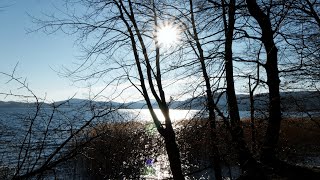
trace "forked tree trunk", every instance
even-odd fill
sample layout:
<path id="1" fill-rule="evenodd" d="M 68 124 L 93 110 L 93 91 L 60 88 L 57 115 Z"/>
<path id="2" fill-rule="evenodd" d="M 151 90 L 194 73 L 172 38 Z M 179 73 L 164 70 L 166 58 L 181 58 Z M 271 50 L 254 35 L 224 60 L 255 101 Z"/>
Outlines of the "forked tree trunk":
<path id="1" fill-rule="evenodd" d="M 156 127 L 158 131 L 165 140 L 165 144 L 167 153 L 169 159 L 170 167 L 173 177 L 173 179 L 178 180 L 184 180 L 184 177 L 182 173 L 180 155 L 178 147 L 176 143 L 174 130 L 173 130 L 171 121 L 169 117 L 169 110 L 168 106 L 165 101 L 163 89 L 161 88 L 158 90 L 160 91 L 162 100 L 160 100 L 159 96 L 155 93 L 154 86 L 150 80 L 150 74 L 148 74 L 150 88 L 152 89 L 152 94 L 156 99 L 162 112 L 165 117 L 165 123 L 166 127 L 163 126 L 159 120 L 153 109 L 149 95 L 146 86 L 142 68 L 141 65 L 134 34 L 132 29 L 128 22 L 125 19 L 122 12 L 122 6 L 119 5 L 119 9 L 121 13 L 121 17 L 126 26 L 129 33 L 134 55 L 135 60 L 139 76 L 140 84 L 142 90 L 140 91 L 145 99 L 146 103 Z M 147 68 L 148 73 L 152 70 L 149 64 Z M 136 31 L 138 35 L 140 35 L 139 30 L 136 26 Z M 144 46 L 142 39 L 140 39 L 140 43 Z M 157 82 L 161 81 L 160 77 L 158 76 Z M 145 58 L 146 62 L 149 62 L 149 59 Z M 158 87 L 161 87 L 158 83 Z M 134 22 L 134 19 L 131 20 Z M 146 50 L 143 51 L 146 53 Z"/>
<path id="2" fill-rule="evenodd" d="M 173 179 L 178 180 L 184 180 L 184 177 L 182 173 L 180 154 L 178 146 L 176 142 L 175 133 L 173 129 L 171 120 L 169 114 L 169 108 L 167 103 L 166 103 L 164 90 L 163 90 L 161 77 L 160 58 L 160 52 L 159 47 L 156 40 L 155 42 L 156 48 L 156 75 L 152 74 L 153 70 L 151 66 L 150 61 L 144 41 L 139 28 L 136 22 L 132 8 L 132 1 L 128 0 L 131 13 L 127 14 L 131 21 L 137 37 L 142 49 L 144 59 L 146 63 L 147 79 L 150 89 L 151 93 L 156 100 L 159 107 L 161 111 L 165 118 L 165 128 L 161 123 L 158 118 L 155 114 L 148 94 L 147 88 L 144 83 L 145 78 L 144 78 L 140 64 L 140 60 L 137 52 L 137 48 L 134 49 L 135 58 L 138 69 L 141 85 L 142 91 L 149 110 L 151 114 L 158 131 L 165 140 L 166 152 L 167 152 Z M 136 47 L 134 36 L 135 36 L 131 29 L 130 25 L 127 25 L 128 30 L 130 31 L 131 41 L 132 45 Z M 154 9 L 154 17 L 155 25 L 157 25 L 157 15 Z M 154 85 L 153 80 L 153 76 L 156 81 L 156 85 Z M 155 89 L 158 86 L 159 95 Z M 153 4 L 154 7 L 154 1 Z"/>
<path id="3" fill-rule="evenodd" d="M 228 13 L 228 20 L 224 16 L 225 32 L 225 38 L 226 36 L 225 45 L 225 62 L 226 74 L 227 88 L 226 92 L 227 96 L 228 106 L 231 124 L 231 134 L 233 140 L 236 144 L 239 154 L 240 165 L 243 170 L 249 169 L 256 165 L 256 163 L 250 152 L 244 139 L 243 130 L 240 123 L 240 118 L 238 106 L 235 91 L 234 83 L 232 51 L 233 36 L 235 21 L 235 0 L 230 0 L 229 7 L 227 13 L 224 8 L 224 14 Z M 221 1 L 224 7 L 224 0 Z"/>
<path id="4" fill-rule="evenodd" d="M 193 32 L 193 37 L 196 43 L 196 48 L 198 51 L 198 58 L 200 62 L 202 74 L 205 81 L 206 90 L 207 102 L 207 109 L 209 113 L 210 131 L 212 133 L 210 133 L 212 141 L 212 149 L 213 153 L 210 159 L 213 163 L 213 166 L 215 174 L 215 179 L 218 180 L 222 180 L 221 163 L 219 151 L 217 144 L 218 143 L 217 139 L 216 128 L 216 117 L 215 113 L 216 105 L 213 98 L 213 94 L 211 88 L 210 78 L 208 75 L 206 66 L 205 61 L 204 53 L 201 44 L 199 40 L 198 33 L 194 16 L 193 5 L 193 4 L 192 0 L 189 0 L 191 20 Z"/>
<path id="5" fill-rule="evenodd" d="M 246 0 L 248 9 L 250 13 L 257 21 L 261 29 L 262 33 L 262 41 L 264 45 L 266 51 L 267 57 L 267 61 L 265 67 L 267 75 L 267 83 L 269 90 L 269 121 L 261 154 L 261 160 L 266 163 L 272 163 L 276 156 L 276 150 L 279 137 L 281 120 L 280 98 L 279 87 L 280 83 L 278 67 L 278 59 L 277 54 L 278 50 L 275 44 L 273 36 L 274 32 L 272 29 L 271 22 L 270 18 L 265 14 L 257 4 L 256 0 Z"/>

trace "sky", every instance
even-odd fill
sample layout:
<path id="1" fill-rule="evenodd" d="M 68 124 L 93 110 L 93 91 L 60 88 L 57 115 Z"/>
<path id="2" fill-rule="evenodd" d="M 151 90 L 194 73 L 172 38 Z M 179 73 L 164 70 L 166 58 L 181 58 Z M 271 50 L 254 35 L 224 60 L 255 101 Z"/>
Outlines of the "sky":
<path id="1" fill-rule="evenodd" d="M 1 24 L 0 29 L 0 72 L 11 73 L 14 69 L 16 64 L 19 63 L 15 72 L 15 76 L 25 78 L 29 88 L 39 97 L 48 101 L 58 101 L 67 99 L 72 97 L 81 98 L 89 98 L 89 89 L 85 88 L 85 85 L 74 84 L 70 79 L 59 76 L 57 71 L 63 66 L 70 68 L 74 67 L 74 63 L 78 61 L 81 54 L 80 48 L 75 44 L 77 36 L 73 35 L 67 35 L 62 32 L 58 32 L 49 35 L 41 31 L 29 32 L 36 29 L 40 26 L 32 22 L 31 16 L 41 19 L 45 19 L 44 14 L 49 14 L 54 13 L 59 9 L 63 9 L 62 4 L 64 0 L 0 0 L 0 20 Z M 19 94 L 26 93 L 19 90 L 20 86 L 14 83 L 6 83 L 9 79 L 0 74 L 0 92 L 13 92 Z M 141 97 L 136 89 L 126 89 L 127 95 L 111 100 L 120 101 L 140 100 Z M 0 101 L 4 101 L 17 100 L 16 97 L 6 97 L 0 95 Z M 105 87 L 101 84 L 96 86 L 91 91 L 98 92 Z M 166 91 L 166 95 L 174 94 L 174 87 Z M 129 84 L 122 84 L 124 89 Z"/>
<path id="2" fill-rule="evenodd" d="M 50 35 L 40 32 L 35 32 L 29 33 L 28 30 L 36 29 L 37 25 L 32 22 L 30 15 L 41 18 L 45 12 L 53 12 L 55 6 L 59 7 L 59 1 L 55 0 L 0 0 L 0 20 L 1 24 L 0 29 L 0 72 L 11 73 L 18 62 L 18 65 L 15 73 L 17 77 L 22 77 L 27 79 L 28 86 L 34 91 L 37 96 L 44 97 L 48 100 L 61 100 L 69 98 L 76 94 L 77 97 L 84 98 L 83 89 L 73 85 L 72 81 L 66 78 L 60 77 L 57 72 L 63 66 L 70 67 L 76 60 L 77 55 L 79 55 L 79 49 L 74 43 L 76 37 L 67 35 L 60 32 Z M 0 76 L 1 82 L 1 92 L 18 88 L 7 84 L 3 84 L 5 77 Z M 5 101 L 11 100 L 10 97 L 5 98 L 0 95 L 0 100 Z"/>
<path id="3" fill-rule="evenodd" d="M 67 35 L 62 32 L 58 32 L 49 35 L 41 31 L 29 32 L 40 27 L 32 21 L 32 16 L 41 19 L 46 19 L 45 14 L 56 13 L 57 9 L 64 9 L 62 0 L 0 0 L 0 20 L 2 25 L 0 28 L 0 72 L 11 73 L 18 62 L 18 65 L 15 71 L 15 76 L 25 78 L 28 86 L 38 97 L 50 102 L 64 100 L 72 97 L 79 98 L 88 98 L 90 91 L 98 92 L 105 87 L 102 84 L 94 86 L 94 89 L 89 89 L 84 86 L 78 84 L 74 84 L 70 79 L 59 76 L 57 72 L 63 66 L 72 68 L 79 59 L 77 59 L 81 54 L 80 48 L 75 43 L 77 39 L 76 35 Z M 18 94 L 29 94 L 24 91 L 20 92 L 19 86 L 15 83 L 6 83 L 8 78 L 0 75 L 0 92 L 12 92 Z M 126 102 L 130 101 L 141 100 L 142 98 L 137 90 L 133 88 L 129 88 L 120 98 L 115 93 L 116 98 L 108 98 L 120 102 Z M 11 96 L 0 96 L 0 101 L 18 101 L 21 99 Z M 126 84 L 121 84 L 121 88 L 126 88 L 130 82 Z M 165 95 L 170 96 L 170 93 L 174 93 L 174 89 Z"/>

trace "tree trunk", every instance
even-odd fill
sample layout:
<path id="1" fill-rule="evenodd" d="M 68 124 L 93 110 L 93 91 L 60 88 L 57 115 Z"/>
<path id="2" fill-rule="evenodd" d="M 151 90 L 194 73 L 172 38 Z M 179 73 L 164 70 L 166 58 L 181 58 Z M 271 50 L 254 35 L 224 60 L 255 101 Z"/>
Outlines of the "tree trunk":
<path id="1" fill-rule="evenodd" d="M 227 94 L 228 108 L 230 117 L 231 125 L 231 133 L 233 141 L 236 142 L 237 147 L 239 154 L 239 158 L 242 169 L 247 169 L 251 163 L 255 162 L 250 152 L 244 139 L 243 130 L 240 123 L 240 118 L 238 106 L 235 91 L 234 82 L 233 75 L 234 77 L 233 70 L 232 47 L 233 39 L 233 35 L 235 20 L 235 0 L 231 0 L 229 5 L 228 14 L 228 23 L 225 17 L 224 19 L 225 27 L 225 35 L 226 39 L 225 44 L 225 62 L 226 74 L 227 88 L 226 92 Z M 222 2 L 224 6 L 224 1 L 222 1 Z"/>
<path id="2" fill-rule="evenodd" d="M 218 180 L 222 180 L 221 163 L 219 151 L 217 144 L 216 125 L 216 117 L 215 113 L 216 105 L 214 101 L 213 94 L 211 88 L 210 78 L 207 72 L 205 61 L 204 53 L 200 42 L 199 39 L 195 21 L 194 16 L 193 8 L 193 4 L 192 0 L 189 0 L 190 7 L 191 21 L 193 30 L 193 34 L 196 45 L 198 52 L 198 58 L 200 62 L 202 74 L 205 81 L 206 90 L 207 102 L 207 110 L 209 111 L 209 115 L 210 129 L 212 141 L 212 153 L 213 153 L 210 159 L 213 163 L 213 166 L 215 174 L 215 179 Z"/>
<path id="3" fill-rule="evenodd" d="M 251 130 L 251 135 L 252 147 L 251 149 L 254 154 L 256 153 L 256 135 L 255 122 L 255 118 L 254 114 L 255 110 L 254 105 L 254 92 L 255 88 L 252 88 L 251 81 L 251 76 L 249 76 L 249 93 L 250 97 L 249 95 L 250 101 L 250 116 L 251 124 L 250 122 Z"/>
<path id="4" fill-rule="evenodd" d="M 148 81 L 150 86 L 152 90 L 152 94 L 156 99 L 159 106 L 162 112 L 165 117 L 166 121 L 165 120 L 166 127 L 164 127 L 158 118 L 154 111 L 146 86 L 142 68 L 141 67 L 139 55 L 137 49 L 136 40 L 135 42 L 134 34 L 130 26 L 123 16 L 121 16 L 129 32 L 134 55 L 137 68 L 142 91 L 141 92 L 146 102 L 148 108 L 156 127 L 158 131 L 165 140 L 165 144 L 170 164 L 171 172 L 172 170 L 173 179 L 178 180 L 184 180 L 184 177 L 182 173 L 180 155 L 178 147 L 175 140 L 175 135 L 169 115 L 169 110 L 168 106 L 165 101 L 165 98 L 162 102 L 156 93 L 153 86 L 150 74 L 151 69 L 150 64 L 147 68 L 149 81 Z M 142 38 L 140 38 L 140 43 L 143 44 Z M 163 93 L 164 93 L 162 88 L 158 90 Z M 139 30 L 136 26 L 136 31 L 139 32 Z M 148 62 L 148 58 L 144 59 Z M 156 79 L 161 82 L 161 79 Z M 147 57 L 146 55 L 143 57 Z M 161 77 L 156 77 L 159 78 Z"/>
<path id="5" fill-rule="evenodd" d="M 166 150 L 167 152 L 170 165 L 170 167 L 173 177 L 174 180 L 184 180 L 184 177 L 182 173 L 181 164 L 180 155 L 177 143 L 176 144 L 175 134 L 172 128 L 168 128 L 168 126 L 163 134 L 165 141 Z"/>
<path id="6" fill-rule="evenodd" d="M 276 150 L 279 137 L 280 128 L 281 120 L 280 97 L 279 89 L 280 81 L 279 77 L 277 53 L 278 50 L 275 44 L 273 37 L 273 32 L 270 19 L 260 8 L 255 0 L 246 0 L 248 8 L 250 13 L 257 21 L 262 31 L 262 41 L 264 45 L 267 55 L 267 61 L 265 66 L 267 75 L 267 83 L 269 90 L 269 121 L 261 154 L 261 160 L 266 163 L 272 163 L 276 156 Z"/>

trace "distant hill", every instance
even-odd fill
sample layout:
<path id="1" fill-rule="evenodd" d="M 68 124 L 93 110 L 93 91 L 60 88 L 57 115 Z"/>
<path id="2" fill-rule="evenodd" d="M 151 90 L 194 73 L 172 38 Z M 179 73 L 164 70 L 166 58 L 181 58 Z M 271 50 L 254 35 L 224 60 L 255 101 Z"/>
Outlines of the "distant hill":
<path id="1" fill-rule="evenodd" d="M 301 91 L 299 92 L 285 92 L 281 93 L 281 95 L 282 107 L 284 111 L 320 111 L 320 92 L 316 91 Z"/>
<path id="2" fill-rule="evenodd" d="M 320 111 L 320 93 L 313 91 L 299 91 L 297 92 L 281 92 L 281 103 L 283 111 Z M 75 108 L 80 107 L 90 107 L 91 105 L 100 108 L 111 107 L 115 108 L 132 109 L 143 109 L 147 108 L 146 104 L 144 100 L 136 101 L 137 102 L 122 103 L 110 101 L 109 102 L 97 101 L 93 101 L 81 99 L 69 99 L 71 100 L 59 101 L 54 103 L 55 106 L 66 107 L 71 107 Z M 183 101 L 178 100 L 170 102 L 169 106 L 173 109 L 194 109 L 199 110 L 205 108 L 206 98 L 203 96 L 199 96 L 201 97 L 190 98 Z M 256 109 L 264 110 L 268 110 L 268 94 L 264 93 L 262 94 L 258 94 L 254 96 L 254 104 Z M 8 102 L 0 101 L 0 108 L 21 108 L 34 107 L 35 103 L 26 103 L 10 101 Z M 249 95 L 243 94 L 237 94 L 238 102 L 240 111 L 250 111 L 250 104 Z M 223 94 L 216 94 L 214 99 L 220 109 L 225 110 L 227 109 L 227 101 L 225 93 Z M 158 107 L 156 101 L 152 99 L 152 103 L 156 109 Z M 46 103 L 42 103 L 42 107 L 48 107 L 51 105 Z"/>
<path id="3" fill-rule="evenodd" d="M 0 101 L 0 108 L 22 108 L 29 107 L 34 105 L 34 103 L 26 103 L 18 102 L 10 101 L 6 102 L 4 101 Z"/>
<path id="4" fill-rule="evenodd" d="M 320 111 L 320 92 L 314 91 L 301 91 L 297 92 L 280 92 L 281 100 L 281 105 L 282 111 Z M 191 98 L 184 101 L 178 101 L 172 102 L 170 107 L 174 109 L 203 109 L 207 99 L 203 96 L 201 97 Z M 254 108 L 261 110 L 267 110 L 269 101 L 267 92 L 266 93 L 258 94 L 254 96 Z M 238 94 L 237 99 L 240 111 L 250 111 L 250 99 L 249 95 L 245 94 Z M 222 94 L 218 101 L 217 97 L 220 96 L 218 93 L 214 99 L 220 109 L 225 110 L 227 109 L 227 99 L 226 94 Z"/>

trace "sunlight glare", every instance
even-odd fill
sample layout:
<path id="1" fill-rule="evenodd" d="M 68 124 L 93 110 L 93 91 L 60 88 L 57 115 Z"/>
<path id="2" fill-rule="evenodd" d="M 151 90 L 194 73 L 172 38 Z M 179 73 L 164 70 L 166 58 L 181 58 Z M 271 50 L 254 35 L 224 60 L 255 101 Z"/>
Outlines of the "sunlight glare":
<path id="1" fill-rule="evenodd" d="M 169 23 L 165 23 L 157 28 L 156 37 L 157 42 L 158 40 L 158 44 L 161 48 L 162 47 L 168 48 L 173 47 L 177 45 L 179 41 L 179 32 L 178 28 L 174 25 Z"/>

